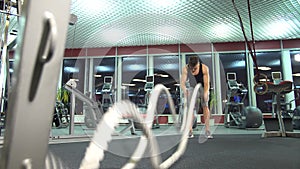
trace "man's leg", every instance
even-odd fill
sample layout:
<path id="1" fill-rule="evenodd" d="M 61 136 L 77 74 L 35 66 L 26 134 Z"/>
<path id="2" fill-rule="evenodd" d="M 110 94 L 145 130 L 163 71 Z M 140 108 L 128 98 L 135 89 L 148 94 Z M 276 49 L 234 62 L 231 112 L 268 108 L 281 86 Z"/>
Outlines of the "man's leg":
<path id="1" fill-rule="evenodd" d="M 201 104 L 203 112 L 204 117 L 205 129 L 205 134 L 207 138 L 213 138 L 210 131 L 210 115 L 209 104 L 208 100 L 204 100 L 204 96 L 203 87 L 201 87 Z"/>
<path id="2" fill-rule="evenodd" d="M 210 124 L 209 126 L 210 118 L 210 112 L 208 106 L 203 106 L 203 111 L 205 123 L 205 129 L 206 131 L 210 131 Z"/>
<path id="3" fill-rule="evenodd" d="M 192 87 L 191 86 L 188 90 L 188 100 L 187 98 L 188 103 L 187 106 L 188 110 L 189 110 L 191 99 L 194 88 Z M 190 126 L 189 137 L 192 138 L 194 137 L 193 132 L 193 127 L 194 117 L 193 115 L 192 120 Z"/>

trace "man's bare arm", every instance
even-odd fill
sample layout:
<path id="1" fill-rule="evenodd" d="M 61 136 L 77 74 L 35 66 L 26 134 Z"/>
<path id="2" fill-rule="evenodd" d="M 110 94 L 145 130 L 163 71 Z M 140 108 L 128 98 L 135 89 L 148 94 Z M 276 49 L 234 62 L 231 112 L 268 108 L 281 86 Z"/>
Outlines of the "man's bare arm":
<path id="1" fill-rule="evenodd" d="M 182 70 L 181 81 L 180 85 L 182 90 L 183 91 L 185 96 L 186 96 L 186 86 L 187 74 L 187 70 L 185 66 Z"/>
<path id="2" fill-rule="evenodd" d="M 207 101 L 208 101 L 208 97 L 209 93 L 210 83 L 209 70 L 207 66 L 205 65 L 203 65 L 203 72 L 204 88 L 204 100 Z"/>

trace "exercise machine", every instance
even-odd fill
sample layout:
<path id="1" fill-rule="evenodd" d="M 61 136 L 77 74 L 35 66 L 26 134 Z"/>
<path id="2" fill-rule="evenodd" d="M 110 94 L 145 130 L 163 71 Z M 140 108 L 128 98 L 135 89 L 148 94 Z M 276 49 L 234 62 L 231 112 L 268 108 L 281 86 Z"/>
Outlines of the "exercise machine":
<path id="1" fill-rule="evenodd" d="M 108 109 L 113 103 L 112 93 L 112 89 L 113 77 L 111 76 L 105 76 L 104 79 L 104 81 L 102 89 L 102 106 L 105 113 Z"/>
<path id="2" fill-rule="evenodd" d="M 161 93 L 158 98 L 157 103 L 155 114 L 154 116 L 152 128 L 160 128 L 159 119 L 158 114 L 160 114 L 164 112 L 167 102 L 168 99 L 165 93 Z M 149 99 L 153 90 L 155 83 L 155 79 L 153 75 L 149 75 L 145 77 L 146 82 L 144 86 L 145 95 L 144 100 L 144 107 L 148 109 Z M 141 128 L 140 125 L 135 122 L 134 124 L 137 129 Z M 143 113 L 142 111 L 141 113 Z"/>
<path id="3" fill-rule="evenodd" d="M 136 135 L 136 129 L 134 124 L 134 120 L 130 118 L 128 120 L 128 125 L 118 133 L 121 134 L 122 134 L 128 131 L 129 129 L 131 133 L 131 135 Z M 130 100 L 128 94 L 129 94 L 128 87 L 126 86 L 122 86 L 122 100 Z"/>
<path id="4" fill-rule="evenodd" d="M 248 92 L 248 91 L 244 86 L 243 84 L 237 82 L 236 77 L 236 73 L 230 72 L 229 71 L 226 75 L 227 79 L 227 101 L 225 105 L 224 120 L 224 126 L 227 127 L 232 127 L 245 128 L 245 117 L 242 116 L 242 112 L 244 108 L 244 100 Z"/>
<path id="5" fill-rule="evenodd" d="M 297 133 L 293 131 L 292 125 L 291 121 L 289 122 L 283 119 L 281 106 L 277 106 L 282 104 L 281 103 L 281 96 L 291 92 L 293 91 L 293 82 L 291 81 L 280 81 L 279 83 L 273 82 L 269 82 L 266 75 L 262 74 L 258 74 L 254 78 L 259 80 L 259 81 L 255 83 L 254 89 L 257 94 L 262 95 L 268 93 L 275 95 L 277 107 L 276 105 L 276 112 L 275 117 L 271 118 L 264 118 L 265 130 L 266 130 L 262 135 L 263 138 L 270 137 L 300 137 L 300 133 Z M 259 79 L 264 79 L 262 80 Z"/>
<path id="6" fill-rule="evenodd" d="M 272 117 L 275 118 L 277 114 L 277 107 L 278 105 L 283 112 L 283 116 L 284 114 L 286 118 L 287 117 L 291 118 L 289 114 L 288 116 L 288 109 L 289 111 L 291 107 L 290 106 L 291 104 L 286 102 L 284 97 L 282 96 L 284 95 L 278 95 L 274 93 L 272 93 Z M 282 81 L 283 83 L 282 76 L 281 72 L 272 72 L 271 74 L 273 83 L 275 85 L 279 85 Z M 277 103 L 277 98 L 277 97 L 281 97 L 279 98 L 278 99 L 280 100 L 280 104 Z"/>
<path id="7" fill-rule="evenodd" d="M 85 95 L 76 88 L 77 87 L 77 83 L 75 79 L 70 79 L 66 84 L 64 87 L 69 91 L 71 92 L 71 104 L 70 123 L 70 134 L 72 134 L 74 129 L 74 122 L 75 102 L 75 98 L 77 98 L 82 101 L 85 105 L 83 106 L 85 109 L 85 114 L 84 121 L 85 125 L 89 128 L 95 128 L 97 124 L 102 116 L 104 112 L 101 103 L 95 101 L 91 99 L 87 96 Z"/>
<path id="8" fill-rule="evenodd" d="M 228 72 L 226 75 L 227 79 L 227 87 L 228 85 L 227 94 L 227 101 L 225 105 L 224 118 L 224 126 L 228 128 L 229 127 L 242 128 L 240 129 L 249 128 L 257 128 L 261 126 L 262 122 L 262 113 L 258 108 L 250 106 L 246 107 L 244 105 L 244 101 L 247 95 L 248 91 L 242 83 L 237 83 L 236 73 L 232 72 Z"/>
<path id="9" fill-rule="evenodd" d="M 57 86 L 57 82 L 61 68 L 68 25 L 69 17 L 61 17 L 64 16 L 69 16 L 71 0 L 42 0 L 32 0 L 23 2 L 21 16 L 21 24 L 19 24 L 18 43 L 15 53 L 14 58 L 20 62 L 14 68 L 13 80 L 15 80 L 8 98 L 8 105 L 6 115 L 6 120 L 4 141 L 3 148 L 1 152 L 0 169 L 19 169 L 23 168 L 42 169 L 46 168 L 46 159 L 48 151 L 48 144 L 53 116 Z"/>
<path id="10" fill-rule="evenodd" d="M 53 117 L 53 121 L 52 125 L 53 125 L 58 128 L 64 128 L 68 126 L 69 124 L 69 112 L 67 107 L 65 107 L 64 103 L 60 102 L 61 101 L 56 101 Z"/>
<path id="11" fill-rule="evenodd" d="M 158 97 L 156 109 L 153 123 L 152 128 L 160 128 L 159 119 L 159 118 L 158 114 L 162 114 L 165 110 L 168 99 L 166 93 L 162 92 L 163 93 L 160 93 L 159 97 Z M 154 87 L 155 81 L 155 79 L 153 75 L 149 76 L 146 76 L 146 83 L 144 87 L 145 92 L 146 90 L 145 102 L 148 107 L 149 101 L 149 99 Z"/>

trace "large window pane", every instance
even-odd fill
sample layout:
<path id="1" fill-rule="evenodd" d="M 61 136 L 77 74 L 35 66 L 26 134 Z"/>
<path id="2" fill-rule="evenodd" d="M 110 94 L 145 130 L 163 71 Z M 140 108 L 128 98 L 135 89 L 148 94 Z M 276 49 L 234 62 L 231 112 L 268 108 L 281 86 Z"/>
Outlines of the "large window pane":
<path id="1" fill-rule="evenodd" d="M 105 111 L 106 109 L 106 108 L 112 104 L 113 104 L 114 100 L 115 92 L 114 92 L 115 87 L 114 83 L 116 74 L 115 73 L 115 57 L 106 57 L 102 58 L 95 58 L 93 62 L 94 64 L 93 69 L 94 67 L 94 78 L 95 94 L 96 100 L 100 101 L 104 107 Z M 104 92 L 102 91 L 104 86 L 104 79 L 108 79 L 108 77 L 112 77 L 112 81 L 111 90 L 108 92 Z M 109 94 L 111 99 L 107 99 L 102 96 L 105 94 Z M 104 103 L 105 101 L 105 105 Z M 107 102 L 107 106 L 106 104 Z"/>
<path id="2" fill-rule="evenodd" d="M 300 89 L 300 51 L 291 51 L 290 53 L 292 68 L 293 77 L 293 81 L 295 86 L 295 88 Z M 299 96 L 300 94 L 298 90 L 295 91 L 296 106 L 299 106 L 300 105 L 300 101 Z"/>
<path id="3" fill-rule="evenodd" d="M 64 59 L 63 62 L 62 84 L 63 85 L 64 85 L 71 79 L 77 79 L 77 87 L 76 87 L 79 91 L 83 92 L 84 86 L 84 81 L 85 63 L 85 59 Z M 83 112 L 83 106 L 82 102 L 76 102 L 75 109 L 75 114 L 82 114 Z M 70 109 L 70 105 L 65 105 L 69 108 L 67 109 Z"/>
<path id="4" fill-rule="evenodd" d="M 126 87 L 128 91 L 128 95 L 131 101 L 138 105 L 143 105 L 145 100 L 144 99 L 145 94 L 144 90 L 145 82 L 145 77 L 147 73 L 146 65 L 146 56 L 126 56 L 122 58 L 122 83 L 123 87 Z"/>
<path id="5" fill-rule="evenodd" d="M 279 51 L 277 52 L 258 52 L 256 53 L 258 68 L 259 66 L 259 71 L 261 74 L 265 74 L 270 81 L 272 81 L 272 72 L 281 72 L 282 74 L 281 63 L 281 52 Z M 267 93 L 263 95 L 256 95 L 257 103 L 257 107 L 264 113 L 268 113 L 272 112 L 272 108 L 273 96 L 271 93 Z"/>
<path id="6" fill-rule="evenodd" d="M 179 60 L 178 55 L 171 55 L 167 56 L 155 56 L 153 57 L 154 69 L 155 84 L 162 84 L 168 88 L 170 93 L 171 93 L 175 105 L 179 105 L 180 101 L 179 94 L 178 92 L 180 91 L 179 88 L 181 86 L 177 85 L 180 84 L 179 75 Z M 159 112 L 161 113 L 165 113 L 169 114 L 170 112 L 168 108 L 168 103 L 164 112 Z"/>
<path id="7" fill-rule="evenodd" d="M 243 85 L 248 91 L 247 86 L 247 78 L 246 61 L 245 54 L 243 53 L 222 53 L 220 54 L 219 54 L 221 65 L 220 63 L 221 82 L 222 86 L 221 84 L 222 96 L 222 100 L 225 101 L 230 101 L 229 99 L 234 96 L 227 95 L 231 93 L 228 84 L 227 74 L 235 73 L 236 77 L 236 81 L 237 83 Z M 244 93 L 238 92 L 240 93 L 235 94 L 235 97 L 239 99 L 237 100 L 242 100 L 243 97 L 245 99 L 241 102 L 243 102 L 245 107 L 249 105 L 248 94 L 249 93 Z M 242 86 L 240 86 L 241 88 L 242 90 Z M 224 106 L 223 109 L 224 111 Z"/>

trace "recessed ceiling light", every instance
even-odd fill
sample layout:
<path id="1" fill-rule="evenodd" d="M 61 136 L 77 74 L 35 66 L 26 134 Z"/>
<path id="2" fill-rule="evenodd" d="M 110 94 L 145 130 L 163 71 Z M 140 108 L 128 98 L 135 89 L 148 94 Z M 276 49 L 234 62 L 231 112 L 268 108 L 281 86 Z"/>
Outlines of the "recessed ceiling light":
<path id="1" fill-rule="evenodd" d="M 146 82 L 146 80 L 142 79 L 134 79 L 131 81 L 140 82 Z"/>
<path id="2" fill-rule="evenodd" d="M 292 25 L 292 23 L 288 23 L 288 21 L 282 20 L 277 20 L 279 21 L 271 22 L 271 24 L 267 25 L 267 30 L 268 30 L 267 34 L 270 36 L 274 36 L 276 37 L 285 35 L 290 29 L 290 25 Z"/>
<path id="3" fill-rule="evenodd" d="M 165 78 L 169 77 L 169 75 L 165 74 L 155 74 L 153 75 Z"/>
<path id="4" fill-rule="evenodd" d="M 219 24 L 214 27 L 212 31 L 214 32 L 212 33 L 215 33 L 217 37 L 227 37 L 231 34 L 229 34 L 230 30 L 230 27 L 227 25 L 223 23 L 224 24 Z"/>
<path id="5" fill-rule="evenodd" d="M 137 85 L 135 84 L 134 84 L 122 83 L 122 86 L 127 86 L 132 87 Z"/>
<path id="6" fill-rule="evenodd" d="M 300 54 L 295 54 L 294 56 L 294 60 L 298 62 L 300 62 Z"/>
<path id="7" fill-rule="evenodd" d="M 65 67 L 64 70 L 64 72 L 69 73 L 78 73 L 79 72 L 79 68 L 75 67 Z"/>
<path id="8" fill-rule="evenodd" d="M 176 5 L 177 2 L 179 2 L 179 0 L 152 0 L 152 4 L 157 7 L 168 7 Z"/>
<path id="9" fill-rule="evenodd" d="M 110 10 L 110 6 L 112 6 L 108 4 L 108 1 L 98 0 L 89 0 L 89 3 L 84 3 L 86 4 L 81 7 L 85 13 L 87 13 L 94 14 L 99 12 L 103 12 L 103 10 Z"/>
<path id="10" fill-rule="evenodd" d="M 101 75 L 99 75 L 95 74 L 94 76 L 95 78 L 99 78 L 103 76 Z"/>
<path id="11" fill-rule="evenodd" d="M 259 66 L 258 69 L 261 70 L 271 70 L 271 68 L 269 67 L 263 66 Z"/>
<path id="12" fill-rule="evenodd" d="M 113 68 L 114 67 L 108 66 L 97 66 L 95 67 L 97 72 L 109 72 L 114 71 Z"/>
<path id="13" fill-rule="evenodd" d="M 114 28 L 110 28 L 112 29 L 108 29 L 104 31 L 103 32 L 101 36 L 102 39 L 106 41 L 111 43 L 116 44 L 120 41 L 126 37 L 126 35 L 125 31 L 124 31 L 120 29 Z"/>
<path id="14" fill-rule="evenodd" d="M 300 73 L 294 73 L 293 76 L 300 77 Z"/>

